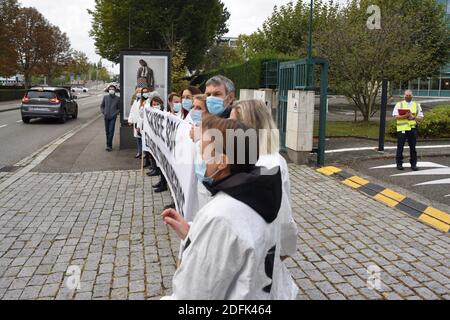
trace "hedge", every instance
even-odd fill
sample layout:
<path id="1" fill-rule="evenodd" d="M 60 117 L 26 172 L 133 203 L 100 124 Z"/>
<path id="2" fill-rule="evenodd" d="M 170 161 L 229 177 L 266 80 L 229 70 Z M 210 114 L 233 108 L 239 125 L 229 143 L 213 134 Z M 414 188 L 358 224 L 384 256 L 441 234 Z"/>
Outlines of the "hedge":
<path id="1" fill-rule="evenodd" d="M 273 61 L 275 60 L 280 62 L 297 59 L 296 58 L 283 55 L 275 56 L 260 56 L 243 63 L 237 63 L 223 66 L 211 71 L 204 73 L 193 83 L 199 85 L 202 89 L 206 81 L 214 75 L 223 75 L 231 79 L 235 84 L 237 92 L 238 94 L 240 89 L 257 89 L 261 88 L 264 81 L 263 67 L 263 63 L 269 61 Z"/>
<path id="2" fill-rule="evenodd" d="M 6 101 L 17 100 L 22 99 L 26 91 L 25 89 L 0 89 L 0 101 Z"/>
<path id="3" fill-rule="evenodd" d="M 450 138 L 450 105 L 434 107 L 431 111 L 426 113 L 423 121 L 418 127 L 419 133 L 421 138 Z M 388 130 L 388 134 L 392 136 L 396 136 L 397 132 L 396 125 L 396 121 L 392 120 L 389 124 Z"/>

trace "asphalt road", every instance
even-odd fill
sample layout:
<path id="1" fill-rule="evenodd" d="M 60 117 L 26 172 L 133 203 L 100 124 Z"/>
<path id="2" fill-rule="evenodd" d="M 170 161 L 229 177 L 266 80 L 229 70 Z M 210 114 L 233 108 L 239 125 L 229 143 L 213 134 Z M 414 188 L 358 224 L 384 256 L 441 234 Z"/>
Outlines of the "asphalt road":
<path id="1" fill-rule="evenodd" d="M 395 167 L 395 159 L 379 159 L 362 161 L 353 163 L 351 169 L 361 173 L 367 177 L 373 177 L 379 181 L 379 183 L 387 187 L 391 187 L 395 189 L 399 187 L 405 190 L 403 194 L 408 195 L 409 191 L 420 197 L 426 198 L 432 202 L 438 202 L 445 205 L 446 209 L 450 208 L 450 157 L 446 156 L 440 157 L 423 157 L 419 163 L 420 172 L 412 172 L 411 168 L 407 168 L 409 159 L 405 157 L 405 171 L 398 171 Z"/>
<path id="2" fill-rule="evenodd" d="M 29 124 L 22 124 L 20 110 L 9 111 L 0 113 L 0 170 L 4 170 L 8 167 L 12 166 L 18 162 L 49 143 L 76 127 L 87 122 L 100 113 L 100 105 L 103 93 L 99 91 L 93 91 L 86 97 L 79 96 L 78 104 L 79 108 L 79 114 L 78 119 L 74 120 L 70 119 L 65 124 L 61 124 L 54 120 L 35 119 Z"/>

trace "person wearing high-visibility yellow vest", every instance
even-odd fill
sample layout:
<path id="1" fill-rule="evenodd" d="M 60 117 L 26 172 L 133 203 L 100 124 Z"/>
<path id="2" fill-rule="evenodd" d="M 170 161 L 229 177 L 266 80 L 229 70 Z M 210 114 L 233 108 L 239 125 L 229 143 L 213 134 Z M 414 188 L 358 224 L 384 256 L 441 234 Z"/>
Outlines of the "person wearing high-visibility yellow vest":
<path id="1" fill-rule="evenodd" d="M 393 112 L 393 116 L 397 121 L 397 154 L 396 158 L 398 170 L 402 171 L 404 170 L 403 163 L 403 152 L 406 140 L 410 148 L 410 160 L 412 171 L 418 171 L 417 162 L 417 154 L 416 147 L 418 135 L 417 125 L 423 120 L 424 115 L 420 104 L 413 101 L 413 91 L 407 90 L 404 97 L 404 101 L 397 103 Z M 400 110 L 407 110 L 406 112 Z"/>

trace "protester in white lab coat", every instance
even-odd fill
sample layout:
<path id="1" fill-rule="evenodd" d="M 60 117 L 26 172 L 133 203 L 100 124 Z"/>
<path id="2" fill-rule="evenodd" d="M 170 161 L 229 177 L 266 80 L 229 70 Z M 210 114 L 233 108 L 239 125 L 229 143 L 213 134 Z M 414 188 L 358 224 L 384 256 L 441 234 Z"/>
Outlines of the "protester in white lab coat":
<path id="1" fill-rule="evenodd" d="M 135 157 L 136 159 L 140 159 L 142 155 L 142 140 L 138 133 L 137 132 L 135 124 L 136 124 L 137 119 L 139 111 L 139 107 L 142 95 L 141 93 L 142 89 L 143 88 L 137 88 L 135 93 L 132 98 L 130 113 L 128 118 L 128 122 L 130 126 L 133 126 L 133 130 L 134 136 L 136 140 L 137 146 L 137 151 L 138 151 Z"/>
<path id="2" fill-rule="evenodd" d="M 169 112 L 181 119 L 182 119 L 182 109 L 181 98 L 179 94 L 175 93 L 171 93 L 168 98 L 168 112 Z"/>
<path id="3" fill-rule="evenodd" d="M 203 182 L 212 194 L 212 200 L 198 212 L 191 227 L 181 216 L 172 209 L 165 210 L 162 215 L 164 222 L 172 227 L 183 240 L 183 252 L 181 264 L 173 278 L 173 294 L 170 299 L 203 300 L 260 300 L 295 299 L 298 290 L 280 259 L 280 226 L 277 218 L 282 200 L 282 184 L 280 171 L 273 175 L 261 174 L 262 169 L 255 166 L 258 156 L 252 152 L 252 142 L 249 138 L 245 138 L 244 148 L 238 145 L 239 138 L 235 137 L 230 141 L 227 132 L 239 130 L 248 131 L 247 127 L 235 120 L 208 117 L 202 121 L 202 155 L 204 162 L 204 171 Z"/>
<path id="4" fill-rule="evenodd" d="M 192 129 L 190 134 L 190 138 L 196 143 L 197 151 L 197 158 L 194 160 L 198 163 L 202 162 L 201 151 L 201 124 L 203 118 L 209 115 L 209 112 L 207 108 L 206 101 L 207 97 L 203 94 L 193 96 L 193 108 L 190 113 L 190 118 L 192 121 Z M 210 193 L 204 186 L 200 177 L 198 180 L 198 186 L 199 210 L 208 202 L 211 197 Z M 190 217 L 187 217 L 188 223 L 194 220 L 194 216 Z M 196 174 L 201 176 L 202 172 Z"/>
<path id="5" fill-rule="evenodd" d="M 279 132 L 270 112 L 265 103 L 261 100 L 251 100 L 249 101 L 240 101 L 234 104 L 230 117 L 243 123 L 247 126 L 257 130 L 259 136 L 260 156 L 257 166 L 264 167 L 271 169 L 275 167 L 280 167 L 283 185 L 283 195 L 281 208 L 279 214 L 281 229 L 281 254 L 283 260 L 295 254 L 297 250 L 297 244 L 298 230 L 297 225 L 292 215 L 290 179 L 288 166 L 286 161 L 279 153 Z"/>
<path id="6" fill-rule="evenodd" d="M 191 121 L 190 116 L 189 114 L 193 107 L 193 101 L 194 103 L 193 97 L 196 95 L 202 94 L 201 90 L 196 87 L 192 86 L 190 86 L 184 90 L 180 93 L 180 95 L 182 99 L 182 112 L 183 114 L 182 119 L 190 122 Z"/>
<path id="7" fill-rule="evenodd" d="M 140 92 L 140 100 L 133 104 L 132 108 L 131 108 L 129 117 L 128 122 L 133 124 L 134 128 L 134 136 L 137 140 L 137 144 L 142 148 L 142 140 L 144 109 L 149 103 L 150 92 L 148 88 L 142 88 Z M 152 164 L 148 153 L 144 153 L 145 160 L 144 167 L 148 167 Z M 140 149 L 142 153 L 142 149 Z"/>

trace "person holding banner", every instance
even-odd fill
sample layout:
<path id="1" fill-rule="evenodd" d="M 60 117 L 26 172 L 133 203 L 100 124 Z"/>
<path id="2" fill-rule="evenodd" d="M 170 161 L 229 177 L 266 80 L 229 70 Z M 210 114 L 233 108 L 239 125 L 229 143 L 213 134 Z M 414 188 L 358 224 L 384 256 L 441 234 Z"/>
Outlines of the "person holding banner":
<path id="1" fill-rule="evenodd" d="M 258 131 L 259 135 L 259 145 L 260 157 L 256 166 L 263 167 L 270 169 L 273 167 L 280 167 L 283 186 L 283 191 L 282 202 L 279 214 L 281 229 L 281 259 L 284 260 L 296 253 L 297 249 L 297 244 L 298 230 L 297 225 L 292 215 L 291 198 L 291 192 L 289 170 L 286 160 L 279 154 L 279 132 L 270 112 L 262 100 L 252 100 L 248 101 L 240 101 L 234 104 L 230 115 L 230 119 L 235 119 Z"/>
<path id="2" fill-rule="evenodd" d="M 182 117 L 182 108 L 181 97 L 179 94 L 175 93 L 171 93 L 168 98 L 169 112 L 178 117 L 181 119 Z"/>
<path id="3" fill-rule="evenodd" d="M 137 88 L 134 95 L 132 100 L 130 112 L 128 120 L 129 125 L 134 127 L 134 136 L 136 140 L 138 153 L 135 157 L 136 159 L 140 159 L 142 156 L 142 140 L 140 135 L 138 134 L 137 129 L 137 123 L 139 115 L 139 107 L 142 95 L 142 88 Z"/>
<path id="4" fill-rule="evenodd" d="M 173 295 L 163 299 L 184 300 L 282 300 L 295 299 L 298 290 L 282 261 L 275 258 L 280 256 L 280 226 L 277 218 L 282 202 L 282 184 L 280 171 L 275 169 L 274 174 L 262 174 L 262 169 L 254 166 L 259 156 L 257 150 L 252 150 L 251 132 L 248 127 L 234 120 L 215 117 L 208 117 L 202 121 L 202 153 L 204 174 L 202 180 L 213 196 L 210 202 L 198 212 L 191 227 L 174 209 L 167 209 L 162 214 L 163 221 L 174 229 L 183 241 L 182 261 L 173 278 Z M 239 130 L 248 133 L 240 144 L 238 134 Z"/>
<path id="5" fill-rule="evenodd" d="M 206 82 L 206 86 L 207 104 L 208 111 L 212 114 L 218 116 L 222 118 L 229 118 L 231 111 L 231 104 L 235 101 L 236 97 L 236 91 L 234 83 L 226 77 L 221 75 L 213 77 Z"/>
<path id="6" fill-rule="evenodd" d="M 155 162 L 154 165 L 155 169 L 151 170 L 147 175 L 151 177 L 158 176 L 159 174 L 160 178 L 160 181 L 156 184 L 152 186 L 155 190 L 153 191 L 156 193 L 161 193 L 167 191 L 168 191 L 168 186 L 167 181 L 161 170 L 157 166 Z M 155 109 L 162 111 L 164 111 L 164 103 L 162 99 L 158 96 L 154 96 L 150 102 L 150 106 Z"/>
<path id="7" fill-rule="evenodd" d="M 145 107 L 149 104 L 150 93 L 150 89 L 146 87 L 141 89 L 141 98 L 137 106 L 137 113 L 136 110 L 133 114 L 133 118 L 135 122 L 135 126 L 138 140 L 142 149 L 142 137 L 143 129 L 144 111 Z M 144 161 L 143 166 L 144 168 L 152 166 L 152 159 L 151 155 L 147 152 L 143 152 Z"/>

